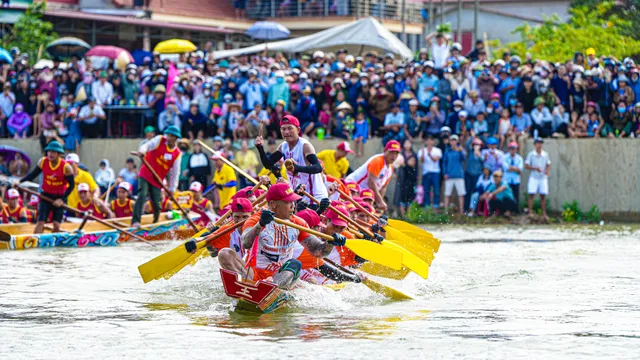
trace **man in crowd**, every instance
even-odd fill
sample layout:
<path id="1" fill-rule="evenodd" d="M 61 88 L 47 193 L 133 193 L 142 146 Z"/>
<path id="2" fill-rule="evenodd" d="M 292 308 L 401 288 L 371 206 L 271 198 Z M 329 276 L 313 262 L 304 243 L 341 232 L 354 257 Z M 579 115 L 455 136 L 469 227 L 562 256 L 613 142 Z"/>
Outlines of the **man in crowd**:
<path id="1" fill-rule="evenodd" d="M 421 182 L 424 192 L 424 199 L 423 203 L 425 207 L 432 206 L 436 209 L 439 208 L 440 202 L 440 160 L 442 157 L 442 151 L 438 148 L 434 146 L 434 136 L 428 135 L 425 142 L 425 146 L 418 153 L 418 158 L 421 165 Z M 430 195 L 433 190 L 433 203 Z"/>
<path id="2" fill-rule="evenodd" d="M 524 164 L 523 158 L 518 153 L 518 142 L 513 141 L 508 144 L 509 153 L 503 157 L 503 180 L 508 184 L 512 191 L 516 205 L 519 205 L 519 196 L 521 176 Z"/>
<path id="3" fill-rule="evenodd" d="M 325 173 L 336 178 L 341 179 L 345 177 L 349 167 L 349 162 L 347 158 L 347 154 L 353 154 L 354 152 L 351 148 L 348 142 L 345 141 L 338 144 L 335 150 L 328 149 L 322 151 L 317 154 L 318 158 L 323 164 Z"/>
<path id="4" fill-rule="evenodd" d="M 534 140 L 534 145 L 535 149 L 528 153 L 525 160 L 524 165 L 526 169 L 531 171 L 529 177 L 527 186 L 529 214 L 533 215 L 533 202 L 535 195 L 539 195 L 540 199 L 540 204 L 543 217 L 548 221 L 548 217 L 546 211 L 546 198 L 549 192 L 548 177 L 549 179 L 551 161 L 547 152 L 542 149 L 544 141 L 541 137 Z"/>
<path id="5" fill-rule="evenodd" d="M 464 214 L 464 198 L 466 194 L 464 179 L 464 169 L 465 155 L 462 148 L 459 144 L 459 139 L 457 135 L 452 135 L 449 139 L 450 148 L 447 148 L 443 156 L 443 171 L 445 182 L 445 193 L 444 208 L 447 212 L 449 207 L 454 187 L 458 200 L 458 211 L 462 214 Z"/>

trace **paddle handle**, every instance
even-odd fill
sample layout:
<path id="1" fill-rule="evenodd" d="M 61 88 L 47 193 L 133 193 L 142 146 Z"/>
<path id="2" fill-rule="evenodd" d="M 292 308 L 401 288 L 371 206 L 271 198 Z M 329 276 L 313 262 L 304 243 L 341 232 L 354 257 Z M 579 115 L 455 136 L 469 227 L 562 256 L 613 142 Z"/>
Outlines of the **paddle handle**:
<path id="1" fill-rule="evenodd" d="M 228 211 L 220 218 L 216 221 L 215 226 L 221 226 L 221 225 L 232 213 L 232 211 Z M 252 205 L 254 208 L 262 202 L 266 196 L 266 192 L 260 196 L 256 199 Z M 256 185 L 251 191 L 255 191 L 258 185 Z"/>
<path id="2" fill-rule="evenodd" d="M 258 180 L 241 169 L 234 164 L 223 156 L 220 156 L 220 159 L 226 164 L 232 168 L 251 182 L 257 186 L 261 186 L 262 189 L 267 190 L 265 186 L 260 184 Z M 210 147 L 202 142 L 198 140 L 198 143 L 207 150 L 213 154 L 219 153 Z"/>
<path id="3" fill-rule="evenodd" d="M 61 207 L 69 211 L 77 213 L 84 214 L 90 219 L 104 225 L 119 231 L 129 236 L 138 240 L 146 243 L 152 246 L 156 246 L 154 244 L 139 236 L 132 233 L 128 231 L 117 227 L 110 223 L 96 217 L 90 214 L 71 207 L 65 204 Z M 55 201 L 37 192 L 22 187 L 18 187 L 23 191 L 30 194 L 38 196 L 42 200 L 52 203 Z"/>
<path id="4" fill-rule="evenodd" d="M 109 194 L 114 188 L 114 187 L 118 184 L 114 182 L 107 190 L 107 191 L 100 196 L 100 199 L 103 200 L 106 198 L 107 194 Z"/>
<path id="5" fill-rule="evenodd" d="M 348 216 L 344 214 L 332 205 L 330 204 L 329 209 L 336 213 L 341 218 L 345 220 L 349 224 L 355 227 L 361 232 L 372 238 L 374 237 L 373 233 L 367 229 L 356 222 Z M 320 205 L 320 201 L 304 190 L 300 189 L 299 191 L 310 199 L 317 204 Z"/>
<path id="6" fill-rule="evenodd" d="M 341 189 L 337 188 L 337 190 L 341 195 L 343 197 L 353 204 L 357 208 L 361 211 L 368 213 L 370 216 L 377 220 L 379 220 L 379 218 L 374 214 L 370 212 L 363 207 L 343 191 Z"/>
<path id="7" fill-rule="evenodd" d="M 195 223 L 188 215 L 185 209 L 180 206 L 173 194 L 169 190 L 166 185 L 164 185 L 163 181 L 160 177 L 150 165 L 146 159 L 144 154 L 138 154 L 142 162 L 148 169 L 151 173 L 155 179 L 162 187 L 166 193 L 182 213 L 189 223 L 193 229 L 198 233 L 199 229 Z M 135 155 L 137 153 L 133 152 L 131 153 Z"/>

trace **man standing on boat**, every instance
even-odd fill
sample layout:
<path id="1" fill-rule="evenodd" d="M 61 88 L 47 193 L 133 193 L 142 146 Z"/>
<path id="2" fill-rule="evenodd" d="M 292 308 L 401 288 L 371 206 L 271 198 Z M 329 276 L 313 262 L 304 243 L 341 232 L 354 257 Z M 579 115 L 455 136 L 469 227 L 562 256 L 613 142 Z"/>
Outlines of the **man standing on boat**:
<path id="1" fill-rule="evenodd" d="M 20 204 L 20 196 L 19 192 L 15 189 L 9 189 L 7 192 L 7 203 L 4 207 L 4 209 L 0 209 L 0 215 L 1 223 L 6 224 L 13 222 L 14 223 L 27 223 L 27 209 Z"/>
<path id="2" fill-rule="evenodd" d="M 281 121 L 280 128 L 283 137 L 285 141 L 279 145 L 275 152 L 269 156 L 266 155 L 263 146 L 264 141 L 262 137 L 258 136 L 255 141 L 255 145 L 259 152 L 262 164 L 266 168 L 272 170 L 272 167 L 282 159 L 286 162 L 291 159 L 293 165 L 287 169 L 287 174 L 293 188 L 303 185 L 316 199 L 320 200 L 328 197 L 328 192 L 324 180 L 322 172 L 323 170 L 312 144 L 307 140 L 300 137 L 300 125 L 299 121 L 295 116 L 289 115 L 285 115 Z"/>
<path id="3" fill-rule="evenodd" d="M 108 206 L 107 206 L 98 198 L 93 196 L 93 195 L 90 191 L 89 185 L 85 183 L 78 184 L 78 192 L 80 197 L 77 205 L 77 209 L 82 212 L 89 212 L 98 219 L 112 218 L 113 214 Z"/>
<path id="4" fill-rule="evenodd" d="M 333 234 L 333 240 L 325 242 L 312 235 L 287 226 L 276 223 L 275 218 L 288 220 L 301 226 L 308 227 L 305 221 L 294 215 L 295 201 L 302 198 L 291 189 L 288 183 L 277 183 L 269 188 L 266 197 L 268 208 L 255 213 L 245 222 L 242 234 L 242 246 L 246 249 L 252 249 L 248 259 L 248 268 L 246 277 L 255 281 L 262 280 L 272 281 L 282 289 L 290 289 L 299 277 L 302 267 L 302 262 L 293 258 L 295 246 L 298 241 L 313 257 L 320 258 L 329 255 L 335 246 L 344 246 L 346 239 L 342 234 Z M 245 262 L 237 256 L 235 252 L 220 252 L 221 265 L 240 274 L 244 274 Z"/>
<path id="5" fill-rule="evenodd" d="M 371 189 L 374 194 L 376 206 L 383 212 L 387 210 L 387 205 L 384 198 L 388 184 L 393 174 L 394 170 L 393 164 L 401 150 L 400 142 L 393 140 L 386 144 L 383 154 L 378 154 L 373 156 L 369 159 L 361 166 L 349 175 L 347 176 L 346 181 L 356 182 L 362 190 L 367 189 Z"/>
<path id="6" fill-rule="evenodd" d="M 38 216 L 36 225 L 34 231 L 37 234 L 43 232 L 45 223 L 51 213 L 52 214 L 53 232 L 60 232 L 60 224 L 63 219 L 64 214 L 64 210 L 61 206 L 66 203 L 67 198 L 73 190 L 75 185 L 73 170 L 72 166 L 62 159 L 64 152 L 62 145 L 58 141 L 53 140 L 44 148 L 46 156 L 39 160 L 36 167 L 28 174 L 19 181 L 21 183 L 27 181 L 31 181 L 42 173 L 42 180 L 40 188 L 42 195 L 54 200 L 52 204 L 47 201 L 40 201 L 38 207 Z"/>
<path id="7" fill-rule="evenodd" d="M 132 227 L 139 227 L 145 198 L 149 195 L 151 200 L 154 218 L 154 223 L 158 222 L 161 208 L 160 200 L 162 185 L 155 179 L 152 170 L 162 179 L 168 178 L 168 189 L 172 193 L 176 190 L 179 180 L 181 159 L 181 152 L 177 146 L 177 142 L 181 135 L 180 129 L 173 125 L 165 128 L 164 135 L 158 135 L 141 145 L 138 151 L 139 156 L 144 156 L 151 167 L 152 171 L 143 163 L 140 169 L 139 175 L 138 194 L 138 200 L 135 204 L 132 222 Z"/>

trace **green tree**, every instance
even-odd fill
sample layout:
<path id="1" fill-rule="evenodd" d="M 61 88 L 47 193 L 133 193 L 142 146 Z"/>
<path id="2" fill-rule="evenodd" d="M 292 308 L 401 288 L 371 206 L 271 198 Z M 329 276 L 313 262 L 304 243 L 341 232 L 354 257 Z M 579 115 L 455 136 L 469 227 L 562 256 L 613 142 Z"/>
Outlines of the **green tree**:
<path id="1" fill-rule="evenodd" d="M 556 62 L 571 59 L 576 51 L 584 52 L 588 48 L 593 47 L 598 55 L 613 56 L 619 59 L 637 54 L 640 50 L 640 41 L 625 34 L 631 31 L 632 24 L 611 11 L 615 4 L 611 1 L 604 1 L 590 7 L 586 5 L 573 7 L 569 10 L 571 17 L 567 22 L 563 22 L 556 14 L 544 19 L 543 23 L 537 26 L 532 26 L 526 23 L 515 29 L 513 33 L 519 33 L 522 40 L 506 45 L 512 52 L 522 56 L 527 52 L 531 53 L 534 58 L 547 60 Z M 499 53 L 505 49 L 498 49 Z"/>
<path id="2" fill-rule="evenodd" d="M 640 39 L 640 0 L 619 0 L 614 2 L 613 6 L 605 13 L 605 16 L 615 15 L 624 20 L 629 22 L 629 27 L 627 28 L 621 29 L 623 34 L 632 37 L 636 39 Z M 572 8 L 582 7 L 585 6 L 591 8 L 595 7 L 603 1 L 600 0 L 574 0 L 570 3 Z"/>
<path id="3" fill-rule="evenodd" d="M 24 15 L 20 16 L 14 25 L 11 32 L 6 34 L 2 40 L 3 47 L 8 48 L 15 46 L 19 48 L 24 53 L 28 53 L 31 60 L 36 61 L 40 52 L 40 58 L 47 57 L 47 53 L 43 50 L 45 45 L 59 37 L 53 30 L 53 23 L 42 20 L 46 9 L 46 1 L 41 2 L 35 2 L 29 5 Z"/>

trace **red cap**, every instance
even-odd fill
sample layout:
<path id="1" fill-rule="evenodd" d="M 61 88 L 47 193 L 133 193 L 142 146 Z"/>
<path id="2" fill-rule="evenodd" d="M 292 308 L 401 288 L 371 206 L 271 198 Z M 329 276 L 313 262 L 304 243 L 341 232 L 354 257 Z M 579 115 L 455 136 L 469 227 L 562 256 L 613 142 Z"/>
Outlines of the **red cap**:
<path id="1" fill-rule="evenodd" d="M 298 119 L 295 116 L 291 115 L 285 115 L 281 121 L 280 122 L 280 126 L 288 124 L 293 125 L 297 127 L 300 127 L 300 123 Z"/>
<path id="2" fill-rule="evenodd" d="M 224 154 L 221 152 L 214 152 L 212 156 L 211 157 L 212 160 L 218 160 L 224 157 Z"/>
<path id="3" fill-rule="evenodd" d="M 370 189 L 363 189 L 360 193 L 360 197 L 364 200 L 369 199 L 371 200 L 375 200 L 375 196 L 374 192 Z"/>
<path id="4" fill-rule="evenodd" d="M 222 209 L 220 211 L 218 215 L 220 216 L 224 216 L 226 213 L 230 211 L 231 207 L 230 203 L 229 205 L 226 206 Z"/>
<path id="5" fill-rule="evenodd" d="M 260 188 L 258 188 L 254 193 L 256 197 L 259 197 L 262 196 L 265 192 L 266 191 Z"/>
<path id="6" fill-rule="evenodd" d="M 350 147 L 349 143 L 345 141 L 338 144 L 337 149 L 338 150 L 353 154 L 354 152 Z"/>
<path id="7" fill-rule="evenodd" d="M 28 204 L 31 205 L 37 205 L 39 202 L 39 197 L 35 195 L 31 195 L 30 199 Z"/>
<path id="8" fill-rule="evenodd" d="M 193 191 L 200 192 L 202 191 L 203 187 L 201 183 L 197 181 L 193 181 L 195 182 L 192 182 L 189 188 L 189 190 Z"/>
<path id="9" fill-rule="evenodd" d="M 401 152 L 401 146 L 399 142 L 394 140 L 392 140 L 387 143 L 384 150 L 386 151 Z"/>
<path id="10" fill-rule="evenodd" d="M 357 207 L 350 202 L 349 201 L 346 205 L 346 207 L 349 212 L 350 213 L 354 211 L 357 211 L 358 209 Z"/>
<path id="11" fill-rule="evenodd" d="M 19 198 L 20 196 L 18 190 L 12 188 L 7 191 L 7 198 L 10 199 Z"/>
<path id="12" fill-rule="evenodd" d="M 358 183 L 351 181 L 347 182 L 345 182 L 345 186 L 350 190 L 352 191 L 356 191 L 358 194 L 360 191 L 360 187 L 358 184 Z"/>
<path id="13" fill-rule="evenodd" d="M 331 221 L 333 225 L 343 227 L 345 227 L 349 224 L 343 218 L 339 216 L 340 215 L 331 209 L 329 209 L 326 214 L 326 217 Z M 333 206 L 344 215 L 348 217 L 348 212 L 345 206 L 341 204 L 337 205 Z"/>
<path id="14" fill-rule="evenodd" d="M 288 202 L 292 202 L 301 199 L 301 196 L 297 195 L 291 188 L 288 183 L 278 183 L 271 186 L 268 191 L 266 197 L 266 201 L 275 201 L 279 200 Z"/>
<path id="15" fill-rule="evenodd" d="M 251 192 L 253 188 L 251 186 L 247 186 L 247 187 L 241 189 L 236 192 L 237 193 L 232 196 L 232 199 L 243 198 L 247 199 L 249 196 L 256 195 L 255 193 Z"/>
<path id="16" fill-rule="evenodd" d="M 237 198 L 232 201 L 230 205 L 232 213 L 233 212 L 249 212 L 249 213 L 253 212 L 253 207 L 251 203 L 248 199 L 244 198 Z"/>
<path id="17" fill-rule="evenodd" d="M 360 205 L 368 211 L 368 212 L 373 213 L 374 211 L 373 206 L 371 204 L 364 202 L 359 202 L 359 206 Z"/>
<path id="18" fill-rule="evenodd" d="M 304 220 L 305 220 L 309 227 L 314 227 L 319 225 L 321 221 L 318 215 L 315 211 L 308 209 L 296 213 L 298 214 L 296 215 Z"/>
<path id="19" fill-rule="evenodd" d="M 514 141 L 513 141 L 508 144 L 508 148 L 518 148 L 518 143 Z"/>

